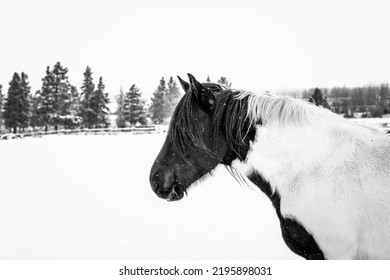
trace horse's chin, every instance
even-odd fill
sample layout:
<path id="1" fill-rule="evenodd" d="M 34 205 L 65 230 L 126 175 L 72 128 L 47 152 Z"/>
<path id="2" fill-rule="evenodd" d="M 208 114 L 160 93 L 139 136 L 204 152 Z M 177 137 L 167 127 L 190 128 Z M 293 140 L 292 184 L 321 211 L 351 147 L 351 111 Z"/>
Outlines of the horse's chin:
<path id="1" fill-rule="evenodd" d="M 171 191 L 166 199 L 168 201 L 176 201 L 180 200 L 185 196 L 183 195 L 187 195 L 186 187 L 179 183 L 176 183 L 173 187 Z"/>
<path id="2" fill-rule="evenodd" d="M 194 185 L 198 184 L 204 180 L 208 178 L 207 177 L 212 175 L 212 169 L 211 171 L 205 172 L 197 179 L 189 184 L 190 185 L 185 186 L 182 184 L 178 182 L 175 183 L 172 188 L 170 193 L 169 194 L 165 199 L 168 201 L 176 201 L 180 200 L 186 195 L 188 195 L 187 190 L 190 187 Z"/>

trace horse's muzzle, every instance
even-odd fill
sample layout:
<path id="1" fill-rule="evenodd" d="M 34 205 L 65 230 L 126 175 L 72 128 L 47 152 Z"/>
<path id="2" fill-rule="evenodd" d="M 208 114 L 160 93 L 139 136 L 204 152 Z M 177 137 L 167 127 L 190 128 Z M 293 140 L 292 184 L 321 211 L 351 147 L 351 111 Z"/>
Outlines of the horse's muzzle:
<path id="1" fill-rule="evenodd" d="M 175 180 L 174 172 L 164 171 L 166 172 L 154 172 L 152 171 L 150 175 L 150 182 L 152 189 L 156 194 L 159 198 L 165 199 L 169 201 L 176 201 L 182 199 L 187 192 L 184 186 Z"/>

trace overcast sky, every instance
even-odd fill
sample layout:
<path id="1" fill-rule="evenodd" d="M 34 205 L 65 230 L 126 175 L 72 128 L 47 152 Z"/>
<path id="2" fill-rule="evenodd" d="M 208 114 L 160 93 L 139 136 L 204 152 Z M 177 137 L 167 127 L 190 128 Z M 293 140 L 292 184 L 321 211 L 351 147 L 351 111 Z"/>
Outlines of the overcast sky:
<path id="1" fill-rule="evenodd" d="M 86 1 L 82 0 L 0 0 L 0 83 L 6 91 L 13 72 L 27 72 L 34 92 L 41 87 L 41 80 L 45 73 L 46 66 L 53 66 L 58 60 L 69 69 L 70 82 L 80 88 L 85 68 L 88 64 L 93 70 L 95 84 L 102 75 L 108 91 L 112 96 L 118 94 L 121 84 L 126 91 L 134 82 L 146 94 L 151 94 L 156 88 L 160 78 L 178 75 L 185 76 L 189 72 L 202 81 L 209 75 L 214 82 L 221 76 L 226 76 L 235 88 L 254 90 L 273 90 L 293 88 L 308 88 L 316 86 L 351 85 L 361 85 L 372 83 L 390 82 L 390 0 L 349 1 L 257 0 L 218 1 L 150 0 L 133 1 L 129 0 Z"/>

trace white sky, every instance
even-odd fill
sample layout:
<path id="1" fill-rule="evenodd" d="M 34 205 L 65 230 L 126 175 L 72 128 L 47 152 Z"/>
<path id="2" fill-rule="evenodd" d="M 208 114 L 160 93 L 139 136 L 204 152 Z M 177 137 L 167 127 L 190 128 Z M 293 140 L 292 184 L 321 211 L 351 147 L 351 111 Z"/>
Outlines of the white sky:
<path id="1" fill-rule="evenodd" d="M 390 0 L 349 1 L 333 0 L 320 1 L 264 0 L 215 1 L 145 0 L 136 1 L 124 0 L 91 1 L 75 0 L 60 1 L 46 0 L 0 0 L 0 83 L 6 93 L 13 72 L 27 72 L 33 91 L 39 89 L 47 66 L 53 66 L 58 60 L 69 69 L 70 82 L 79 88 L 87 65 L 92 66 L 95 84 L 102 75 L 108 92 L 113 96 L 118 94 L 121 84 L 126 91 L 134 82 L 148 96 L 156 89 L 160 78 L 178 75 L 185 76 L 189 72 L 202 81 L 209 75 L 214 81 L 221 76 L 227 76 L 235 88 L 254 90 L 270 90 L 294 88 L 307 88 L 316 86 L 359 85 L 370 83 L 390 82 Z"/>

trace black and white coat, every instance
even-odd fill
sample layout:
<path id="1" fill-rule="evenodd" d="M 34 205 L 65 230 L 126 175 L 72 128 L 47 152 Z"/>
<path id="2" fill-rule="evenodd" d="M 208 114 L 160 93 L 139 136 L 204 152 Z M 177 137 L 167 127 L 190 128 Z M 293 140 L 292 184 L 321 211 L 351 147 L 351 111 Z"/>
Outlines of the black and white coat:
<path id="1" fill-rule="evenodd" d="M 390 138 L 370 128 L 355 124 L 336 115 L 327 110 L 306 104 L 298 100 L 266 94 L 260 95 L 242 91 L 239 98 L 248 98 L 248 117 L 257 130 L 244 161 L 235 161 L 233 165 L 263 190 L 272 200 L 280 220 L 283 236 L 288 246 L 296 253 L 309 259 L 390 259 Z"/>

